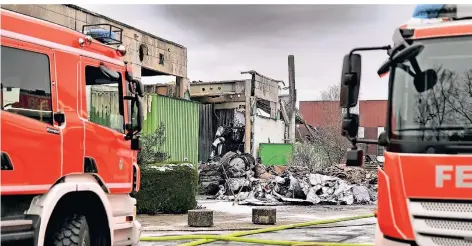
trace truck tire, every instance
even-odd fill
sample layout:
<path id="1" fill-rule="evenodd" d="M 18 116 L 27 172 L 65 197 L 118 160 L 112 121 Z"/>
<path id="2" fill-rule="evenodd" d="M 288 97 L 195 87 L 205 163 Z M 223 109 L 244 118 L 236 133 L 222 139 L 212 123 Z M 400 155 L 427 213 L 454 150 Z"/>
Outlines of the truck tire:
<path id="1" fill-rule="evenodd" d="M 70 217 L 67 217 L 64 223 L 54 234 L 54 246 L 91 246 L 91 243 L 89 229 L 86 219 L 86 217 L 82 215 L 77 215 L 75 214 Z"/>

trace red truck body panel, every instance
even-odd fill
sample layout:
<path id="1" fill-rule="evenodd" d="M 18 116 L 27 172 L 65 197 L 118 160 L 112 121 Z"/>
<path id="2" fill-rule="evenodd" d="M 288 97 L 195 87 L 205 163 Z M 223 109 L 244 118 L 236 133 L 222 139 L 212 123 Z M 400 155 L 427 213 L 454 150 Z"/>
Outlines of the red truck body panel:
<path id="1" fill-rule="evenodd" d="M 61 26 L 1 9 L 2 46 L 45 54 L 49 59 L 49 66 L 51 89 L 50 99 L 20 91 L 19 101 L 12 106 L 37 110 L 50 110 L 65 113 L 66 123 L 60 126 L 54 121 L 50 124 L 5 110 L 1 110 L 1 149 L 10 159 L 13 165 L 13 170 L 2 170 L 1 194 L 41 194 L 47 192 L 50 187 L 62 177 L 71 174 L 84 172 L 84 157 L 93 158 L 98 169 L 98 176 L 111 193 L 131 193 L 133 185 L 133 166 L 136 162 L 136 151 L 130 150 L 130 142 L 124 140 L 124 133 L 88 121 L 85 85 L 85 66 L 90 65 L 97 67 L 102 64 L 120 73 L 122 79 L 120 86 L 126 92 L 125 72 L 126 68 L 121 56 L 114 48 L 102 44 L 94 40 L 82 47 L 79 43 L 79 38 L 86 39 L 85 35 Z M 128 122 L 128 108 L 124 107 L 124 122 Z"/>

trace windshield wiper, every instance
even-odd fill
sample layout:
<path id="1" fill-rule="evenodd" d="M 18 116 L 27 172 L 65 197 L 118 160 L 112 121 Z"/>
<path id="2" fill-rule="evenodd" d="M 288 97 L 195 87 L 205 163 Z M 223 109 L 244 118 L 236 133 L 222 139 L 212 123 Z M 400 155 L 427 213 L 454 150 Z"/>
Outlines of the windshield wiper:
<path id="1" fill-rule="evenodd" d="M 469 16 L 465 17 L 452 17 L 451 19 L 455 21 L 460 20 L 465 20 L 472 19 L 472 16 Z"/>
<path id="2" fill-rule="evenodd" d="M 443 138 L 447 139 L 448 141 L 457 142 L 469 142 L 468 144 L 469 146 L 472 141 L 472 130 L 471 132 L 472 127 L 454 126 L 448 126 L 450 127 L 444 126 L 446 127 L 429 127 L 409 128 L 405 128 L 396 130 L 399 132 L 414 131 L 431 131 L 437 133 L 441 135 L 440 137 Z M 455 145 L 451 146 L 451 150 L 455 150 L 459 151 L 459 149 L 457 149 Z M 465 149 L 460 149 L 460 151 L 468 151 L 468 148 L 472 148 L 472 147 L 468 147 Z M 445 133 L 444 131 L 454 131 L 449 133 Z M 460 148 L 466 148 L 464 147 L 457 147 Z M 439 135 L 438 136 L 435 137 L 439 137 Z"/>
<path id="3" fill-rule="evenodd" d="M 472 150 L 472 146 L 468 145 L 448 145 L 443 147 L 449 151 L 453 151 L 457 154 L 462 153 L 470 153 Z"/>

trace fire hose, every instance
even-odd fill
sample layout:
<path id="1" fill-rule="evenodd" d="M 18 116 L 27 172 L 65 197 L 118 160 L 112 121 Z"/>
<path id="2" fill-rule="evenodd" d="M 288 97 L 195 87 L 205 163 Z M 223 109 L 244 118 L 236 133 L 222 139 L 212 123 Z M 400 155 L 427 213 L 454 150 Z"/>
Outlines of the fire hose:
<path id="1" fill-rule="evenodd" d="M 313 242 L 291 241 L 273 240 L 269 240 L 250 238 L 240 238 L 244 236 L 252 235 L 261 233 L 272 232 L 289 229 L 303 227 L 318 225 L 335 223 L 340 222 L 374 217 L 373 214 L 364 215 L 341 218 L 337 219 L 323 220 L 319 220 L 294 224 L 277 226 L 247 231 L 243 231 L 222 235 L 189 235 L 173 236 L 151 237 L 142 237 L 140 241 L 173 241 L 177 240 L 200 239 L 200 240 L 180 245 L 182 246 L 193 246 L 200 245 L 220 240 L 225 241 L 229 241 L 275 245 L 306 245 L 329 246 L 372 246 L 372 244 L 335 243 L 331 242 Z"/>

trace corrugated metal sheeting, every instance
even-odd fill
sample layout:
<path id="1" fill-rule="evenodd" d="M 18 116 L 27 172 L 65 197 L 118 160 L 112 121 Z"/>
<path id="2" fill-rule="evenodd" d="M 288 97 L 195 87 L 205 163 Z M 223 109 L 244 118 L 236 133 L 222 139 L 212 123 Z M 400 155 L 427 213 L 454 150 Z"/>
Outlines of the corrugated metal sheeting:
<path id="1" fill-rule="evenodd" d="M 210 156 L 211 152 L 211 146 L 214 139 L 213 112 L 213 104 L 201 104 L 200 107 L 199 125 L 200 123 L 199 132 L 198 161 L 204 162 L 208 160 Z"/>
<path id="2" fill-rule="evenodd" d="M 163 149 L 170 157 L 169 161 L 188 161 L 195 164 L 198 164 L 199 134 L 199 124 L 200 104 L 196 102 L 167 97 L 159 95 L 146 95 L 146 99 L 147 116 L 144 122 L 144 126 L 143 133 L 150 133 L 156 130 L 159 124 L 164 124 L 166 129 L 165 131 L 166 139 Z"/>
<path id="3" fill-rule="evenodd" d="M 143 129 L 143 134 L 154 132 L 162 122 L 165 126 L 165 132 L 166 140 L 164 144 L 163 149 L 170 157 L 168 161 L 186 161 L 196 164 L 198 163 L 199 135 L 199 125 L 200 103 L 157 95 L 146 94 L 144 99 L 145 119 Z M 118 104 L 114 103 L 118 101 L 118 88 L 111 86 L 94 86 L 91 88 L 87 88 L 87 93 L 90 93 L 90 101 L 88 101 L 90 110 L 89 117 L 91 121 L 103 125 L 122 131 L 123 125 L 123 119 L 117 116 L 119 111 Z"/>
<path id="4" fill-rule="evenodd" d="M 217 128 L 220 126 L 227 126 L 234 122 L 235 116 L 235 109 L 216 109 L 218 110 L 214 110 L 214 116 L 216 119 L 216 121 L 213 127 L 213 132 L 216 133 Z"/>
<path id="5" fill-rule="evenodd" d="M 218 127 L 223 126 L 227 126 L 235 122 L 235 117 L 236 109 L 214 109 L 214 106 L 211 104 L 200 104 L 199 130 L 198 160 L 204 162 L 208 160 L 210 156 L 211 152 L 211 145 L 215 139 L 215 135 Z"/>

